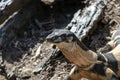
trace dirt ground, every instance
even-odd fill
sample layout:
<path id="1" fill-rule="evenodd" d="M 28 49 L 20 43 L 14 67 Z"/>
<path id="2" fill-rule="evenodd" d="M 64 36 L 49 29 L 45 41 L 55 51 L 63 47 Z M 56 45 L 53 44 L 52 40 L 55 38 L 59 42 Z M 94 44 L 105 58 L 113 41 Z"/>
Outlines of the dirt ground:
<path id="1" fill-rule="evenodd" d="M 43 5 L 45 9 L 42 13 L 41 10 L 41 5 L 40 7 L 38 2 L 37 5 L 33 4 L 29 9 L 35 8 L 37 11 L 37 12 L 29 22 L 26 26 L 28 26 L 26 29 L 19 32 L 17 32 L 16 36 L 9 42 L 8 43 L 4 48 L 0 50 L 0 54 L 2 57 L 3 58 L 0 57 L 0 63 L 1 61 L 0 70 L 0 80 L 64 80 L 64 76 L 65 78 L 67 76 L 74 65 L 75 64 L 70 63 L 62 54 L 61 51 L 55 58 L 51 58 L 52 60 L 46 65 L 45 66 L 44 70 L 39 72 L 38 65 L 42 63 L 42 58 L 46 56 L 45 52 L 49 52 L 49 50 L 51 46 L 51 44 L 45 43 L 45 38 L 53 29 L 58 28 L 65 28 L 72 18 L 75 12 L 79 9 L 83 9 L 87 4 L 76 1 L 74 3 L 70 3 L 66 1 L 65 3 L 58 3 L 54 4 L 53 8 L 46 6 Z M 102 47 L 109 41 L 110 41 L 111 37 L 112 34 L 115 29 L 120 29 L 118 25 L 119 25 L 120 21 L 120 1 L 118 0 L 112 0 L 112 1 L 108 3 L 106 7 L 104 13 L 103 11 L 104 18 L 98 22 L 97 27 L 93 32 L 94 33 L 90 34 L 85 38 L 84 42 L 86 46 L 90 49 L 94 51 L 97 51 Z M 41 45 L 42 43 L 41 54 L 36 57 L 36 51 Z M 42 28 L 39 28 L 39 27 L 36 23 L 38 19 L 42 24 Z M 37 20 L 33 20 L 34 17 Z"/>

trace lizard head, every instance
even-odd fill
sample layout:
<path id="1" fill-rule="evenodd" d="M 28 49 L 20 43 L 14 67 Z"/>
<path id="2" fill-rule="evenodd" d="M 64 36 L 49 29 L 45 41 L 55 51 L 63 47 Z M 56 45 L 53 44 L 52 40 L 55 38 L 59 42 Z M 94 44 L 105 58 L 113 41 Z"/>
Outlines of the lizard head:
<path id="1" fill-rule="evenodd" d="M 60 48 L 64 48 L 69 46 L 73 46 L 75 44 L 73 43 L 77 43 L 83 50 L 88 50 L 88 48 L 81 42 L 82 41 L 78 39 L 73 32 L 70 31 L 65 29 L 55 29 L 53 32 L 46 37 L 47 42 L 51 42 L 50 43 L 54 44 Z"/>
<path id="2" fill-rule="evenodd" d="M 69 30 L 63 29 L 55 29 L 52 33 L 47 36 L 46 40 L 51 43 L 58 44 L 63 42 L 67 43 L 71 43 L 69 42 L 73 41 L 74 33 L 70 32 Z"/>

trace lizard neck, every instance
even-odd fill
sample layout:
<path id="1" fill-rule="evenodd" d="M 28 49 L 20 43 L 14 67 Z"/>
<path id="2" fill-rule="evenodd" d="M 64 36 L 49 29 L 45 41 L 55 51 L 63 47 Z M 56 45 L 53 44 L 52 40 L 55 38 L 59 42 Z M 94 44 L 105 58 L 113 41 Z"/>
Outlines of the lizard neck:
<path id="1" fill-rule="evenodd" d="M 85 66 L 90 65 L 94 63 L 98 63 L 97 57 L 96 53 L 90 50 L 85 50 L 80 47 L 76 42 L 72 42 L 68 43 L 63 42 L 61 43 L 58 45 L 57 45 L 59 49 L 60 47 L 60 49 L 65 57 L 69 60 L 75 64 L 79 66 Z"/>

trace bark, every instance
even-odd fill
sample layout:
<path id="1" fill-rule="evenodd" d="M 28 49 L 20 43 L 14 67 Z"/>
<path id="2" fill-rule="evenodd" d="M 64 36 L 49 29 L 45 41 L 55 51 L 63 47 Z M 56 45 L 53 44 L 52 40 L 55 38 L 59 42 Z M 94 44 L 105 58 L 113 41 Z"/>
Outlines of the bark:
<path id="1" fill-rule="evenodd" d="M 102 14 L 106 5 L 108 1 L 106 0 L 98 0 L 98 1 L 86 8 L 84 9 L 86 10 L 80 11 L 80 10 L 76 13 L 75 13 L 74 17 L 71 21 L 69 25 L 68 23 L 67 29 L 68 29 L 74 33 L 75 33 L 76 36 L 81 40 L 82 40 L 86 37 L 88 33 L 93 31 L 97 26 L 97 22 L 104 17 L 103 16 Z"/>
<path id="2" fill-rule="evenodd" d="M 20 9 L 28 4 L 31 0 L 1 0 L 0 3 L 0 24 L 1 24 L 11 15 L 16 11 L 20 10 Z"/>
<path id="3" fill-rule="evenodd" d="M 22 10 L 23 14 L 17 13 L 19 14 L 15 13 L 13 14 L 12 17 L 7 20 L 1 25 L 0 26 L 2 26 L 2 28 L 0 30 L 0 48 L 2 48 L 6 46 L 9 40 L 10 42 L 11 40 L 12 39 L 16 37 L 14 37 L 15 35 L 15 29 L 17 31 L 18 30 L 23 31 L 21 29 L 25 27 L 23 26 L 27 23 L 25 22 L 29 22 L 27 21 L 30 20 L 32 13 L 31 12 L 29 13 L 25 11 L 27 9 L 23 9 L 25 10 Z M 27 16 L 24 15 L 28 14 L 27 15 Z"/>

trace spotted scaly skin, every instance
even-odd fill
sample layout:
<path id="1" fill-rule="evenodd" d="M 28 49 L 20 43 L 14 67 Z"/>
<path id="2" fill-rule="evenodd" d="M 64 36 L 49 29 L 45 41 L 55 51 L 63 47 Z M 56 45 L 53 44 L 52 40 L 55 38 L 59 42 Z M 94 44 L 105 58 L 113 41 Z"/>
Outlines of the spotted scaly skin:
<path id="1" fill-rule="evenodd" d="M 91 80 L 119 80 L 120 73 L 119 73 L 120 71 L 118 67 L 120 66 L 120 50 L 117 50 L 120 48 L 119 44 L 111 51 L 105 54 L 104 55 L 100 53 L 96 53 L 86 47 L 75 35 L 75 34 L 68 30 L 64 29 L 57 29 L 52 32 L 52 33 L 47 36 L 46 40 L 51 43 L 56 45 L 62 52 L 65 57 L 70 61 L 76 65 L 71 71 L 69 76 L 68 76 L 66 80 L 78 80 L 82 78 L 82 77 L 87 78 Z"/>

